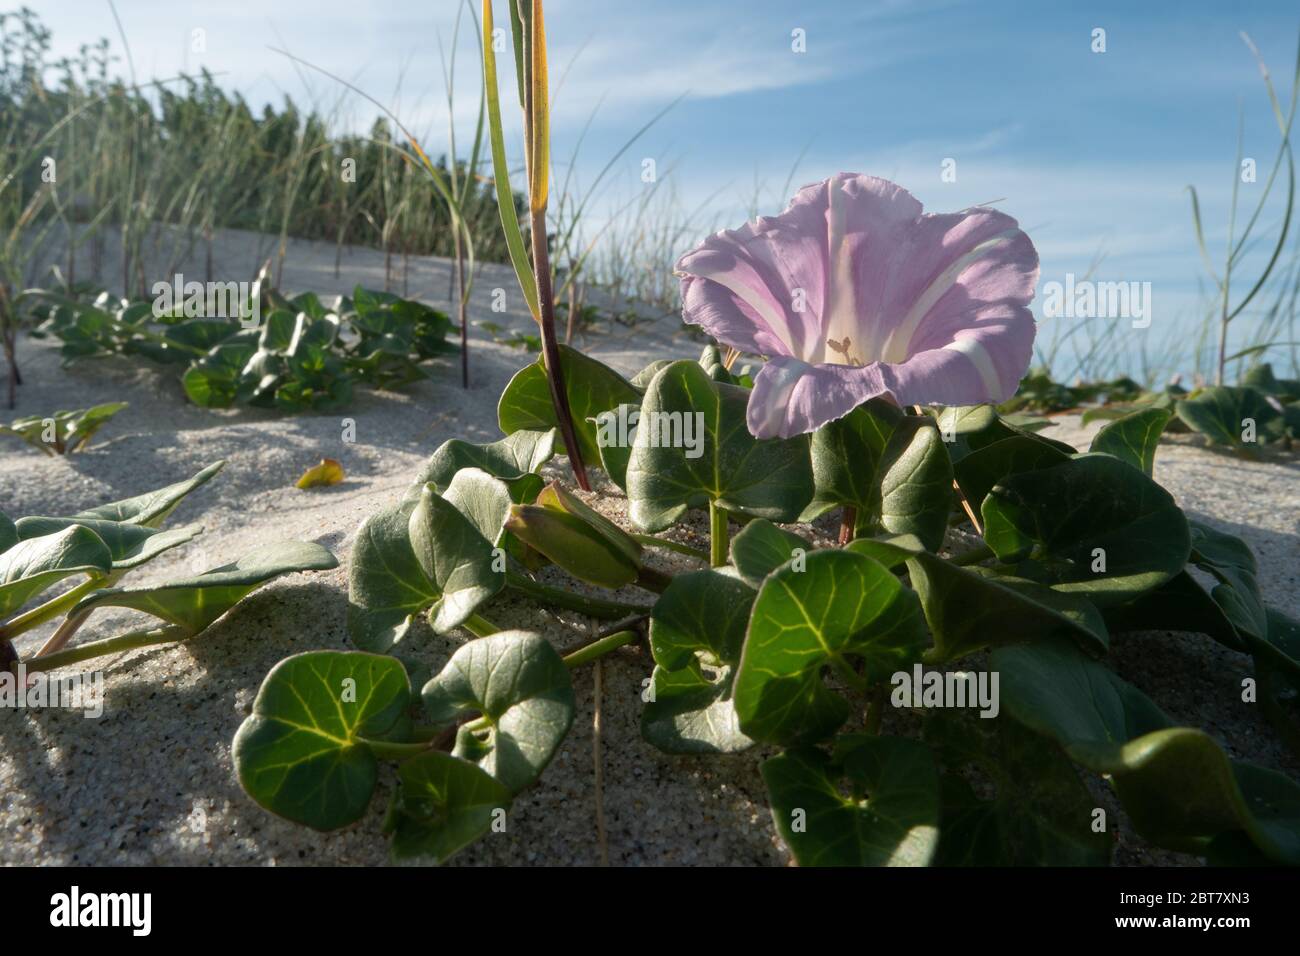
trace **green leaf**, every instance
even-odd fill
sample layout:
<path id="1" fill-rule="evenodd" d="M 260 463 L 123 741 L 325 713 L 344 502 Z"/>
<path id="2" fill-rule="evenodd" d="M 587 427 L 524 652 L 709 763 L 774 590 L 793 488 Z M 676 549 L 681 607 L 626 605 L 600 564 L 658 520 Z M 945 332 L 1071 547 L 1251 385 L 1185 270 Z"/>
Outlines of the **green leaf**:
<path id="1" fill-rule="evenodd" d="M 901 558 L 906 559 L 910 581 L 919 598 L 936 645 L 925 655 L 928 662 L 943 662 L 956 659 L 986 647 L 1035 639 L 1054 634 L 1065 634 L 1095 653 L 1105 653 L 1109 645 L 1106 626 L 1099 611 L 1081 596 L 1055 591 L 1042 584 L 979 567 L 963 568 L 926 551 L 914 536 L 899 536 L 887 540 L 857 539 L 845 549 L 872 557 L 891 567 Z"/>
<path id="2" fill-rule="evenodd" d="M 0 554 L 2 554 L 19 541 L 16 527 L 11 519 L 0 511 Z"/>
<path id="3" fill-rule="evenodd" d="M 1109 861 L 1111 836 L 1093 831 L 1095 801 L 1061 747 L 1007 717 L 988 719 L 968 711 L 934 709 L 926 713 L 924 738 L 950 772 L 942 778 L 943 824 L 936 864 L 959 866 L 1104 866 Z M 966 780 L 955 773 L 971 766 L 992 786 L 982 788 L 988 799 L 977 797 Z"/>
<path id="4" fill-rule="evenodd" d="M 514 794 L 522 790 L 539 777 L 572 724 L 575 703 L 568 670 L 560 656 L 542 636 L 528 631 L 504 631 L 471 641 L 457 650 L 443 670 L 423 687 L 422 696 L 428 717 L 433 725 L 446 725 L 472 714 L 481 714 L 481 720 L 459 727 L 454 755 L 474 762 Z"/>
<path id="5" fill-rule="evenodd" d="M 1182 570 L 1191 551 L 1187 520 L 1168 492 L 1132 466 L 1108 455 L 1085 454 L 1056 466 L 1011 476 L 992 490 L 982 505 L 986 541 L 1002 562 L 1021 562 L 1020 575 L 1052 584 L 1057 590 L 1085 597 L 1100 607 L 1124 603 L 1163 583 Z"/>
<path id="6" fill-rule="evenodd" d="M 1189 398 L 1177 401 L 1175 406 L 1178 417 L 1192 429 L 1206 436 L 1212 443 L 1225 444 L 1240 449 L 1249 449 L 1273 438 L 1281 438 L 1282 416 L 1269 402 L 1263 393 L 1253 388 L 1244 387 L 1215 386 L 1198 390 Z M 1255 438 L 1254 442 L 1244 439 L 1252 422 Z"/>
<path id="7" fill-rule="evenodd" d="M 430 606 L 440 597 L 441 591 L 425 576 L 410 542 L 409 523 L 417 502 L 411 501 L 372 514 L 359 529 L 350 560 L 347 622 L 349 637 L 354 645 L 366 651 L 386 652 L 405 637 L 414 616 Z"/>
<path id="8" fill-rule="evenodd" d="M 316 570 L 327 570 L 337 567 L 337 560 L 329 550 L 313 542 L 280 542 L 259 548 L 231 563 L 197 575 L 159 584 L 136 588 L 112 588 L 93 593 L 74 606 L 69 616 L 81 615 L 104 606 L 127 607 L 147 613 L 182 627 L 192 636 L 200 633 L 251 592 L 274 578 L 291 573 Z"/>
<path id="9" fill-rule="evenodd" d="M 553 457 L 557 435 L 554 427 L 543 431 L 522 429 L 495 442 L 484 444 L 474 444 L 453 438 L 441 445 L 421 470 L 416 482 L 418 488 L 431 482 L 439 493 L 446 491 L 456 473 L 465 468 L 477 468 L 504 481 L 513 488 L 523 480 L 536 475 L 542 466 Z"/>
<path id="10" fill-rule="evenodd" d="M 656 665 L 641 724 L 643 738 L 667 753 L 732 753 L 744 750 L 754 743 L 740 730 L 731 692 L 756 592 L 729 569 L 709 569 L 678 574 L 658 600 L 651 614 L 649 638 Z"/>
<path id="11" fill-rule="evenodd" d="M 926 633 L 919 600 L 885 566 L 868 557 L 848 551 L 828 550 L 808 554 L 802 572 L 790 564 L 767 577 L 755 602 L 735 684 L 735 703 L 742 731 L 755 740 L 790 745 L 813 742 L 830 735 L 847 719 L 850 707 L 845 699 L 824 685 L 821 671 L 830 665 L 843 680 L 860 690 L 917 660 Z M 853 667 L 853 659 L 861 659 L 865 670 L 859 675 Z"/>
<path id="12" fill-rule="evenodd" d="M 706 507 L 711 501 L 728 511 L 781 522 L 795 521 L 812 496 L 813 478 L 806 437 L 760 440 L 750 435 L 745 418 L 749 392 L 739 387 L 714 382 L 697 363 L 683 360 L 662 369 L 651 383 L 642 404 L 636 442 L 627 467 L 629 514 L 635 524 L 647 531 L 661 531 L 674 523 L 691 507 Z M 695 447 L 671 447 L 684 445 L 689 436 Z"/>
<path id="13" fill-rule="evenodd" d="M 639 393 L 620 375 L 612 369 L 574 349 L 560 345 L 561 364 L 577 436 L 584 461 L 593 463 L 600 460 L 596 416 L 621 404 L 639 401 Z M 546 431 L 558 426 L 552 405 L 548 380 L 541 360 L 516 372 L 502 393 L 498 406 L 498 420 L 501 430 L 508 435 L 521 430 Z M 556 438 L 555 450 L 563 453 L 562 441 Z"/>
<path id="14" fill-rule="evenodd" d="M 1108 629 L 1113 633 L 1137 631 L 1176 630 L 1207 634 L 1229 648 L 1240 651 L 1247 649 L 1236 629 L 1223 610 L 1187 571 L 1181 571 L 1162 585 L 1141 595 L 1133 602 L 1105 608 L 1104 615 Z"/>
<path id="15" fill-rule="evenodd" d="M 0 554 L 0 618 L 8 617 L 37 595 L 58 581 L 75 574 L 108 575 L 112 566 L 112 556 L 104 542 L 90 529 L 74 525 L 57 532 L 20 541 Z"/>
<path id="16" fill-rule="evenodd" d="M 473 763 L 438 751 L 430 751 L 403 762 L 398 769 L 398 784 L 385 819 L 384 830 L 390 834 L 390 848 L 393 859 L 429 858 L 436 863 L 442 863 L 489 831 L 499 810 L 503 812 L 510 806 L 511 794 L 503 785 Z"/>
<path id="17" fill-rule="evenodd" d="M 365 741 L 380 740 L 397 726 L 410 702 L 410 687 L 404 667 L 394 658 L 357 652 L 313 651 L 285 658 L 268 673 L 253 703 L 252 713 L 241 725 L 231 746 L 236 773 L 245 791 L 262 807 L 280 816 L 321 831 L 335 830 L 359 819 L 367 809 L 377 780 L 377 758 Z"/>
<path id="18" fill-rule="evenodd" d="M 1153 473 L 1154 459 L 1161 435 L 1172 416 L 1169 411 L 1159 408 L 1146 408 L 1131 413 L 1111 422 L 1101 429 L 1091 443 L 1090 451 L 1109 454 L 1134 466 L 1150 477 Z"/>
<path id="19" fill-rule="evenodd" d="M 86 444 L 92 436 L 112 418 L 129 406 L 124 402 L 102 404 L 86 409 L 74 411 L 59 410 L 48 416 L 32 416 L 13 421 L 9 426 L 0 426 L 0 434 L 11 434 L 22 439 L 29 444 L 52 455 L 73 453 Z"/>
<path id="20" fill-rule="evenodd" d="M 1247 838 L 1273 862 L 1300 864 L 1300 787 L 1281 774 L 1229 758 L 1212 738 L 1200 730 L 1177 726 L 1145 695 L 1069 645 L 1045 643 L 994 650 L 991 665 L 1001 676 L 1001 697 L 1005 710 L 1023 724 L 1057 741 L 1075 761 L 1110 777 L 1136 830 L 1154 843 L 1184 852 L 1205 853 L 1215 839 L 1235 832 Z"/>
<path id="21" fill-rule="evenodd" d="M 770 795 L 773 819 L 800 866 L 926 866 L 931 862 L 939 837 L 940 804 L 938 775 L 927 747 L 916 741 L 891 737 L 848 735 L 836 738 L 834 757 L 812 747 L 792 749 L 764 762 L 760 768 Z M 851 793 L 841 792 L 840 780 L 847 780 Z"/>
<path id="22" fill-rule="evenodd" d="M 743 529 L 731 539 L 730 550 L 732 562 L 743 578 L 754 588 L 758 588 L 769 573 L 787 562 L 800 550 L 806 555 L 813 547 L 800 536 L 780 528 L 765 519 L 756 519 L 747 523 Z"/>
<path id="23" fill-rule="evenodd" d="M 1238 537 L 1218 531 L 1200 522 L 1189 521 L 1192 546 L 1190 558 L 1191 563 L 1214 576 L 1220 583 L 1211 592 L 1212 598 L 1239 633 L 1248 638 L 1264 639 L 1268 633 L 1268 624 L 1264 602 L 1258 586 L 1256 560 L 1248 545 Z"/>
<path id="24" fill-rule="evenodd" d="M 1011 476 L 1054 466 L 1069 460 L 1071 455 L 1033 436 L 1014 434 L 972 450 L 954 464 L 954 470 L 957 482 L 967 501 L 977 509 L 995 486 Z"/>
<path id="25" fill-rule="evenodd" d="M 203 485 L 222 470 L 227 463 L 224 459 L 211 464 L 190 478 L 144 494 L 106 504 L 78 513 L 75 518 L 101 519 L 153 527 L 159 527 L 187 495 Z"/>
<path id="26" fill-rule="evenodd" d="M 94 532 L 108 548 L 112 559 L 112 571 L 121 572 L 140 566 L 165 551 L 190 541 L 202 533 L 203 528 L 197 524 L 165 531 L 137 525 L 100 519 L 75 518 L 57 518 L 29 516 L 19 520 L 16 526 L 21 539 L 29 539 L 52 534 L 73 526 L 85 527 Z"/>
<path id="27" fill-rule="evenodd" d="M 207 408 L 223 408 L 232 406 L 240 396 L 244 369 L 257 352 L 256 345 L 248 338 L 230 340 L 213 348 L 208 354 L 190 366 L 182 377 L 182 385 L 189 399 L 197 405 Z"/>
<path id="28" fill-rule="evenodd" d="M 409 538 L 412 550 L 426 578 L 436 586 L 438 596 L 430 609 L 430 623 L 436 632 L 445 633 L 464 623 L 480 605 L 499 592 L 504 585 L 504 565 L 494 569 L 494 545 L 477 525 L 449 499 L 438 495 L 431 486 L 426 486 L 410 517 Z"/>
<path id="29" fill-rule="evenodd" d="M 931 551 L 940 547 L 947 529 L 953 477 L 952 465 L 939 431 L 928 417 L 907 415 L 884 399 L 872 399 L 841 418 L 825 424 L 812 435 L 811 450 L 816 493 L 800 519 L 807 522 L 836 506 L 851 506 L 858 510 L 855 533 L 868 536 L 882 532 L 915 534 Z"/>

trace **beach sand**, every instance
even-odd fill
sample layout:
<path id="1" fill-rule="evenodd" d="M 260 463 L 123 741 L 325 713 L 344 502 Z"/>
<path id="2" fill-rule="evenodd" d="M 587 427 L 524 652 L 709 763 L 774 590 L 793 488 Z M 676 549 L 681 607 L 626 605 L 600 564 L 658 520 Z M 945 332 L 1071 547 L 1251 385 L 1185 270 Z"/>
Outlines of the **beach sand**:
<path id="1" fill-rule="evenodd" d="M 273 817 L 244 795 L 233 775 L 229 745 L 268 670 L 283 657 L 303 650 L 348 648 L 344 622 L 348 557 L 357 527 L 369 514 L 399 499 L 422 462 L 446 439 L 494 440 L 496 396 L 514 372 L 535 356 L 491 341 L 477 328 L 472 335 L 470 390 L 460 389 L 457 356 L 432 365 L 429 379 L 398 393 L 360 392 L 345 412 L 286 416 L 261 410 L 206 411 L 186 403 L 175 370 L 117 358 L 85 361 L 61 371 L 56 346 L 22 338 L 20 357 L 25 378 L 14 417 L 117 400 L 131 402 L 84 453 L 53 460 L 11 438 L 0 444 L 0 509 L 11 516 L 69 513 L 185 478 L 218 458 L 230 460 L 222 475 L 186 500 L 170 524 L 201 522 L 206 534 L 133 573 L 127 583 L 156 581 L 228 561 L 261 543 L 284 539 L 319 540 L 341 558 L 336 571 L 289 576 L 263 588 L 195 641 L 100 659 L 106 683 L 105 712 L 99 720 L 64 711 L 0 712 L 0 864 L 384 864 L 389 859 L 381 825 L 393 778 L 385 771 L 367 817 L 345 830 L 322 835 Z M 652 666 L 646 650 L 634 646 L 602 662 L 600 695 L 605 849 L 611 864 L 781 865 L 789 859 L 772 826 L 757 766 L 763 751 L 727 758 L 671 758 L 642 741 L 639 730 L 640 695 Z M 1161 447 L 1155 474 L 1191 516 L 1243 537 L 1257 552 L 1265 598 L 1297 615 L 1297 459 L 1277 453 L 1255 462 L 1207 450 L 1196 439 L 1175 438 Z M 1300 770 L 1254 705 L 1240 702 L 1240 680 L 1250 673 L 1250 660 L 1198 635 L 1163 632 L 1119 637 L 1111 653 L 1116 667 L 1178 720 L 1209 730 L 1231 753 L 1300 777 Z M 595 864 L 603 857 L 597 833 L 593 754 L 594 672 L 589 666 L 574 673 L 578 709 L 572 731 L 538 784 L 516 798 L 505 833 L 491 834 L 455 857 L 456 864 Z M 630 328 L 610 325 L 576 344 L 629 375 L 657 357 L 697 357 L 701 343 L 671 318 Z M 383 289 L 383 253 L 348 249 L 341 278 L 333 278 L 333 246 L 295 241 L 288 250 L 284 291 L 349 292 L 354 284 Z M 526 331 L 531 325 L 509 268 L 487 265 L 476 282 L 471 317 Z M 581 642 L 586 624 L 572 615 L 555 615 L 521 599 L 498 599 L 487 613 L 499 624 L 540 630 L 562 650 Z M 397 649 L 418 688 L 468 636 L 437 637 L 421 623 Z M 267 249 L 265 237 L 229 232 L 218 243 L 219 278 L 250 278 Z M 408 293 L 450 312 L 447 261 L 413 258 Z M 1119 814 L 1118 864 L 1194 861 L 1151 848 L 1132 835 L 1104 784 L 1093 780 L 1098 802 Z M 300 473 L 324 456 L 340 459 L 348 477 L 339 485 L 302 492 L 293 486 Z M 94 616 L 77 639 L 112 636 L 139 622 L 129 611 Z M 1049 434 L 1085 448 L 1091 432 L 1066 415 Z M 699 516 L 673 534 L 698 546 L 706 541 Z M 506 289 L 507 314 L 490 311 L 495 288 Z M 687 566 L 691 560 L 655 553 L 664 569 Z M 49 631 L 20 638 L 20 651 L 30 652 Z M 345 418 L 355 422 L 355 443 L 344 443 Z M 622 500 L 608 497 L 602 507 L 618 516 Z M 547 475 L 565 476 L 562 460 Z"/>

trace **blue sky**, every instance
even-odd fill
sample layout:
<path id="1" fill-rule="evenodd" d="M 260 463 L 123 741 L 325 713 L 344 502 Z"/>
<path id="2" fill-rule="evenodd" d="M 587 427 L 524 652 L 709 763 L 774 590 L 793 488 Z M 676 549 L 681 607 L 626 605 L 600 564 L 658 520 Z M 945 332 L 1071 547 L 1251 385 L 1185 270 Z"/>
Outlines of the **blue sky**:
<path id="1" fill-rule="evenodd" d="M 756 202 L 760 212 L 779 212 L 790 168 L 802 151 L 795 186 L 844 170 L 867 172 L 899 181 L 936 212 L 990 200 L 1021 221 L 1040 249 L 1044 282 L 1085 273 L 1100 254 L 1096 278 L 1153 283 L 1154 323 L 1128 346 L 1180 338 L 1199 315 L 1197 280 L 1205 275 L 1194 244 L 1186 185 L 1199 187 L 1213 257 L 1220 260 L 1234 172 L 1240 109 L 1246 155 L 1259 161 L 1259 183 L 1242 186 L 1242 202 L 1254 204 L 1279 141 L 1257 67 L 1239 32 L 1254 38 L 1285 98 L 1294 66 L 1300 13 L 1293 2 L 1087 2 L 819 0 L 549 0 L 547 11 L 553 82 L 557 82 L 554 137 L 556 158 L 564 160 L 597 106 L 575 175 L 585 183 L 641 124 L 681 93 L 687 96 L 617 164 L 600 207 L 611 210 L 640 191 L 642 160 L 653 157 L 685 209 L 711 200 L 704 224 L 737 225 Z M 289 94 L 334 110 L 340 91 L 328 81 L 308 76 L 309 91 L 289 61 L 266 49 L 277 44 L 343 75 L 396 108 L 433 151 L 445 149 L 447 110 L 437 45 L 449 43 L 457 3 L 333 0 L 169 2 L 118 0 L 139 76 L 164 76 L 203 64 L 256 103 Z M 106 0 L 39 0 L 32 5 L 52 29 L 59 53 L 116 30 Z M 467 22 L 460 51 L 458 120 L 467 143 L 477 105 L 477 56 Z M 341 122 L 367 125 L 371 110 L 354 99 L 342 105 Z M 192 29 L 206 29 L 207 51 L 198 57 L 188 50 Z M 1284 188 L 1261 222 L 1272 227 L 1281 211 Z M 1106 30 L 1106 52 L 1092 53 L 1092 30 Z M 956 160 L 956 182 L 941 181 L 941 163 Z M 806 53 L 791 50 L 794 29 L 806 31 Z"/>

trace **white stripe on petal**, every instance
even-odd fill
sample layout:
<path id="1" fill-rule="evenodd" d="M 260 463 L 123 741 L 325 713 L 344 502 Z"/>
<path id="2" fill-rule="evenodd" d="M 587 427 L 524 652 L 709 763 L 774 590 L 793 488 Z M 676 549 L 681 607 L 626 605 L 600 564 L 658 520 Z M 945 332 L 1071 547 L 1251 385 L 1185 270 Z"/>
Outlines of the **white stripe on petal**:
<path id="1" fill-rule="evenodd" d="M 784 314 L 774 311 L 769 303 L 765 301 L 760 291 L 741 282 L 737 274 L 738 269 L 720 269 L 712 270 L 698 266 L 692 266 L 691 274 L 717 283 L 751 307 L 770 329 L 787 347 L 792 355 L 796 350 L 789 325 Z"/>
<path id="2" fill-rule="evenodd" d="M 988 401 L 999 401 L 1003 399 L 1001 381 L 989 354 L 983 344 L 973 334 L 958 338 L 944 346 L 944 349 L 956 352 L 966 357 L 975 368 L 988 392 Z"/>
<path id="3" fill-rule="evenodd" d="M 822 339 L 812 354 L 806 357 L 815 364 L 825 362 L 844 363 L 844 356 L 828 350 L 826 343 L 829 338 L 838 341 L 852 338 L 868 324 L 856 314 L 856 286 L 851 255 L 844 249 L 846 212 L 845 203 L 850 201 L 840 190 L 840 186 L 833 180 L 827 184 L 828 202 L 828 257 L 830 270 L 828 296 L 822 319 Z M 854 340 L 851 349 L 860 354 L 865 344 Z"/>
<path id="4" fill-rule="evenodd" d="M 1014 239 L 1021 232 L 1017 227 L 989 238 L 959 258 L 930 283 L 924 292 L 916 301 L 902 322 L 892 332 L 881 350 L 880 361 L 896 364 L 903 362 L 909 357 L 912 339 L 925 317 L 942 296 L 952 288 L 963 271 L 975 261 L 999 246 Z M 872 360 L 864 355 L 865 362 Z"/>

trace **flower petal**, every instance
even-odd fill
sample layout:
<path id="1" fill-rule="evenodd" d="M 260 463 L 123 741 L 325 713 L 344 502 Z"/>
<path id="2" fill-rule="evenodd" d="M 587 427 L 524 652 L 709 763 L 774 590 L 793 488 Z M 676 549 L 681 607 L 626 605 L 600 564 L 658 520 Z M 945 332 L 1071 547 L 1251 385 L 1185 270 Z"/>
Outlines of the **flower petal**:
<path id="1" fill-rule="evenodd" d="M 814 365 L 786 356 L 778 356 L 767 362 L 756 377 L 747 408 L 747 426 L 756 438 L 789 437 L 813 431 L 825 422 L 842 417 L 858 405 L 887 391 L 879 366 L 861 367 L 826 364 Z"/>

